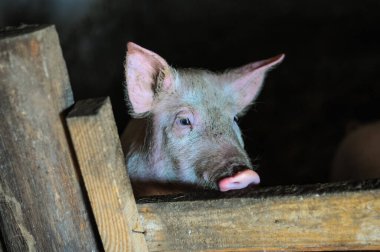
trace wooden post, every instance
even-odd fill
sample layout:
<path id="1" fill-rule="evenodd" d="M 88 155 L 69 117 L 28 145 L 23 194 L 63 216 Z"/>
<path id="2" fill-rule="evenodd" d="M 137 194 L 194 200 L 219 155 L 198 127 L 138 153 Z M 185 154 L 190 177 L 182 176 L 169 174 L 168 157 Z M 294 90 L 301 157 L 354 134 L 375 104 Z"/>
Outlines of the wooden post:
<path id="1" fill-rule="evenodd" d="M 380 250 L 380 179 L 378 180 L 355 183 L 327 184 L 307 186 L 287 186 L 227 193 L 206 193 L 202 195 L 181 195 L 142 199 L 138 200 L 138 208 L 143 224 L 146 229 L 146 240 L 150 251 L 297 251 Z"/>
<path id="2" fill-rule="evenodd" d="M 39 27 L 31 26 L 9 29 L 0 34 L 0 231 L 6 251 L 99 251 L 95 236 L 85 203 L 76 171 L 74 166 L 61 115 L 65 110 L 73 104 L 73 99 L 66 68 L 62 55 L 57 34 L 54 26 Z"/>
<path id="3" fill-rule="evenodd" d="M 94 214 L 103 245 L 106 251 L 134 251 L 142 252 L 147 251 L 147 248 L 144 236 L 144 230 L 140 223 L 135 200 L 125 165 L 125 161 L 120 142 L 109 99 L 100 98 L 82 101 L 77 102 L 67 118 L 68 125 L 81 171 Z"/>

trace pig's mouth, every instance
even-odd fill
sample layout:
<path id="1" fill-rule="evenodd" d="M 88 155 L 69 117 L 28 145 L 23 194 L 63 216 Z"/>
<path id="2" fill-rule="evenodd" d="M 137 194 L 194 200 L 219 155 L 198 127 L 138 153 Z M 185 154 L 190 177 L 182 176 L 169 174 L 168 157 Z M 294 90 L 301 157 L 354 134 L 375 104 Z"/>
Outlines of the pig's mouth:
<path id="1" fill-rule="evenodd" d="M 217 183 L 218 185 L 218 189 L 222 192 L 233 190 L 243 189 L 252 184 L 256 185 L 260 183 L 260 178 L 258 174 L 254 171 L 252 169 L 248 168 L 245 166 L 236 166 L 232 168 L 232 173 L 231 175 L 223 176 L 219 179 Z"/>

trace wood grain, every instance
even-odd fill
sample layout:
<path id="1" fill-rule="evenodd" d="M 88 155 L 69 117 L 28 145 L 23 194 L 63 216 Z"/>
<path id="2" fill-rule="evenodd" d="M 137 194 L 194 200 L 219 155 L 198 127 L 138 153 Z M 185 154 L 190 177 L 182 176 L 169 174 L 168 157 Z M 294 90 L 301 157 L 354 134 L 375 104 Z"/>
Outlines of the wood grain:
<path id="1" fill-rule="evenodd" d="M 148 198 L 140 200 L 138 207 L 146 233 L 146 240 L 150 251 L 280 251 L 284 250 L 299 251 L 364 250 L 380 250 L 380 184 L 378 180 L 367 183 L 345 184 L 305 186 L 289 186 L 246 191 L 238 197 L 236 194 L 206 193 L 206 199 L 201 200 L 202 196 L 198 196 L 180 195 L 166 197 Z"/>
<path id="2" fill-rule="evenodd" d="M 82 101 L 78 102 L 68 116 L 67 121 L 81 171 L 89 197 L 99 231 L 104 247 L 106 251 L 147 251 L 144 235 L 144 231 L 140 223 L 135 200 L 127 172 L 124 157 L 122 150 L 109 99 L 100 98 Z"/>
<path id="3" fill-rule="evenodd" d="M 95 238 L 96 234 L 92 230 L 91 218 L 88 214 L 77 174 L 75 169 L 61 116 L 64 111 L 73 104 L 73 97 L 57 34 L 54 26 L 24 26 L 17 28 L 8 28 L 0 34 L 0 231 L 5 251 L 99 251 Z"/>

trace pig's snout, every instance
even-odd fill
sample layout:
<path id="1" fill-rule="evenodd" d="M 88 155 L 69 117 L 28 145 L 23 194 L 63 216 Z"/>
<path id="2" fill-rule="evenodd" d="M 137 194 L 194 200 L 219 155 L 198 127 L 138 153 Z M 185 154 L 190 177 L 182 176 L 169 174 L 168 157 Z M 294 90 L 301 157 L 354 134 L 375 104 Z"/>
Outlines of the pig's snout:
<path id="1" fill-rule="evenodd" d="M 223 178 L 218 182 L 219 190 L 223 192 L 231 190 L 241 189 L 246 187 L 251 184 L 259 184 L 260 182 L 260 178 L 258 174 L 254 171 L 250 169 L 239 167 L 239 171 L 235 172 L 234 175 L 227 177 Z"/>

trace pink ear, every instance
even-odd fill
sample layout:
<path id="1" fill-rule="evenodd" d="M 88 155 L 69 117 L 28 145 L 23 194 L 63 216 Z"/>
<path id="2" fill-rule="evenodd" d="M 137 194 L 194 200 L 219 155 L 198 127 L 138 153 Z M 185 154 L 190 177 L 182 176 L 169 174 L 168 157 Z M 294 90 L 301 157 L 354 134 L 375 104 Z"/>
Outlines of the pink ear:
<path id="1" fill-rule="evenodd" d="M 227 81 L 231 83 L 229 87 L 232 87 L 232 93 L 236 95 L 236 100 L 238 107 L 240 113 L 247 108 L 254 100 L 260 92 L 266 74 L 271 68 L 280 63 L 281 63 L 285 56 L 286 55 L 282 54 L 265 60 L 258 61 L 229 71 L 222 76 L 223 79 L 227 79 Z"/>
<path id="2" fill-rule="evenodd" d="M 141 47 L 136 44 L 129 42 L 127 45 L 127 53 L 125 70 L 128 98 L 130 103 L 131 111 L 134 116 L 140 116 L 148 112 L 152 109 L 155 92 L 162 89 L 169 89 L 172 84 L 172 78 L 169 66 L 165 60 L 157 54 L 153 52 Z"/>

